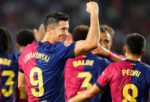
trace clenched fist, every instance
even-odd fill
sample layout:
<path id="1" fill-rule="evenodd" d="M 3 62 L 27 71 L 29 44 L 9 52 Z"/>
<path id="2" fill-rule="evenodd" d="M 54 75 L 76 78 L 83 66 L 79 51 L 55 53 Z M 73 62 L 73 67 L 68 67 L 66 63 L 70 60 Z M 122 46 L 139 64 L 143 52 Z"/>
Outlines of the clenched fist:
<path id="1" fill-rule="evenodd" d="M 87 9 L 86 9 L 88 13 L 92 14 L 93 15 L 98 15 L 99 11 L 99 7 L 97 3 L 93 1 L 91 1 L 87 3 Z"/>

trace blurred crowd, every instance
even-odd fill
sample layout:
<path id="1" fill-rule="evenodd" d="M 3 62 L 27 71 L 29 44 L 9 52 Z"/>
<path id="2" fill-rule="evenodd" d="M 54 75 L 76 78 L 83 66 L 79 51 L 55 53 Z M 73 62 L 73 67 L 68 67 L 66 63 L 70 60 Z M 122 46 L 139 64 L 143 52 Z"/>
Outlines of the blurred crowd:
<path id="1" fill-rule="evenodd" d="M 86 24 L 89 25 L 89 14 L 85 12 L 86 4 L 87 0 L 1 0 L 0 3 L 0 26 L 4 26 L 6 27 L 11 31 L 13 39 L 17 38 L 16 37 L 16 33 L 19 30 L 23 28 L 28 28 L 32 29 L 37 28 L 42 23 L 44 18 L 43 17 L 49 12 L 62 11 L 70 15 L 71 19 L 70 24 L 70 32 L 72 32 L 73 28 L 78 25 L 82 24 Z M 150 64 L 150 11 L 150 0 L 99 0 L 100 10 L 100 23 L 102 24 L 106 24 L 112 26 L 115 30 L 115 35 L 113 41 L 112 51 L 116 52 L 120 54 L 123 54 L 122 48 L 126 35 L 132 33 L 136 32 L 142 34 L 146 37 L 147 43 L 147 54 L 143 57 L 143 61 L 147 63 L 148 64 Z M 13 50 L 16 51 L 16 48 Z"/>

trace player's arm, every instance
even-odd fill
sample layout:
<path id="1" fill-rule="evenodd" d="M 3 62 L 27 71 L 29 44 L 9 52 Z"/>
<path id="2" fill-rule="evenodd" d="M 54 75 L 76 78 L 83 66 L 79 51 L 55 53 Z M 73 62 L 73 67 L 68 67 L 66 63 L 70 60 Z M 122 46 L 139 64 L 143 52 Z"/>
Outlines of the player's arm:
<path id="1" fill-rule="evenodd" d="M 85 102 L 83 101 L 87 100 L 91 98 L 100 92 L 101 92 L 101 90 L 95 83 L 90 89 L 78 95 L 77 95 L 69 100 L 68 102 Z"/>
<path id="2" fill-rule="evenodd" d="M 18 77 L 18 86 L 19 92 L 20 90 L 23 94 L 24 93 L 25 98 L 27 98 L 28 97 L 27 92 L 26 82 L 24 74 L 25 73 L 19 72 Z"/>
<path id="3" fill-rule="evenodd" d="M 33 29 L 34 36 L 37 41 L 39 41 L 43 39 L 45 34 L 45 31 L 44 24 L 41 24 L 39 28 L 40 29 Z"/>
<path id="4" fill-rule="evenodd" d="M 120 61 L 125 60 L 125 57 L 117 55 L 118 54 L 113 53 L 105 48 L 101 46 L 98 47 L 98 48 L 92 51 L 94 53 L 92 54 L 99 55 L 106 57 L 109 57 L 112 61 L 116 62 Z"/>
<path id="5" fill-rule="evenodd" d="M 81 40 L 76 42 L 75 48 L 74 52 L 75 56 L 78 56 L 86 53 L 98 47 L 98 45 L 100 37 L 99 22 L 99 18 L 98 16 L 99 12 L 99 8 L 97 3 L 95 2 L 88 2 L 87 5 L 87 12 L 91 13 L 90 14 L 90 27 L 86 40 L 82 40 L 81 42 Z"/>

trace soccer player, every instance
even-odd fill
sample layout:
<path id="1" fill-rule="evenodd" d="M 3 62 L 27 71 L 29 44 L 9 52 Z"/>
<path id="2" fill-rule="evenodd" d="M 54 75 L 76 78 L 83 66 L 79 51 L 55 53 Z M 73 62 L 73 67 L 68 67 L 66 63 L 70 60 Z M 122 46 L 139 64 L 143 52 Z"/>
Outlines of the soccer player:
<path id="1" fill-rule="evenodd" d="M 5 27 L 0 27 L 0 91 L 1 89 L 0 94 L 0 102 L 15 102 L 15 96 L 17 85 L 18 69 L 18 58 L 16 54 L 12 53 L 11 53 L 10 49 L 11 49 L 12 40 L 9 32 Z"/>
<path id="2" fill-rule="evenodd" d="M 144 55 L 145 51 L 145 47 L 146 43 L 145 39 L 142 35 L 135 33 L 130 35 L 129 35 L 126 40 L 126 44 L 124 47 L 125 57 L 126 55 L 127 60 L 114 63 L 109 65 L 100 76 L 97 81 L 93 86 L 92 88 L 85 92 L 80 95 L 76 96 L 68 101 L 71 102 L 83 102 L 83 101 L 92 97 L 103 90 L 105 86 L 109 83 L 110 83 L 112 99 L 113 102 L 129 102 L 127 101 L 134 102 L 148 102 L 148 98 L 150 94 L 149 92 L 150 86 L 150 66 L 141 62 L 140 60 L 141 60 L 142 55 Z"/>
<path id="3" fill-rule="evenodd" d="M 111 52 L 110 50 L 112 45 L 112 40 L 114 35 L 114 31 L 113 28 L 109 27 L 111 26 L 105 25 L 101 25 L 103 26 L 100 26 L 101 35 L 100 36 L 100 46 L 96 49 L 93 51 L 93 53 L 99 56 L 106 58 L 111 62 L 115 62 L 124 60 L 126 58 L 122 58 L 121 55 L 116 54 Z M 103 93 L 101 98 L 101 102 L 112 102 L 112 100 L 110 91 L 110 87 L 108 84 L 107 87 L 106 87 L 104 92 Z"/>
<path id="4" fill-rule="evenodd" d="M 35 42 L 35 39 L 33 31 L 30 29 L 23 29 L 17 33 L 16 41 L 16 45 L 19 50 L 19 51 L 21 54 L 24 48 L 27 44 L 31 44 L 34 40 Z"/>
<path id="5" fill-rule="evenodd" d="M 98 77 L 102 72 L 110 63 L 105 57 L 105 59 L 92 54 L 93 53 L 87 53 L 89 54 L 79 56 L 74 58 L 69 58 L 67 61 L 65 68 L 65 93 L 66 101 L 68 102 L 69 99 L 76 95 L 81 93 L 85 90 L 88 90 L 96 81 Z M 89 27 L 85 25 L 78 25 L 74 30 L 72 36 L 73 34 L 73 39 L 75 42 L 79 40 L 85 40 L 89 29 Z M 99 102 L 101 98 L 101 94 L 99 94 L 93 98 L 87 102 Z"/>
<path id="6" fill-rule="evenodd" d="M 33 43 L 26 46 L 23 51 L 19 59 L 19 64 L 20 70 L 19 74 L 24 74 L 26 80 L 28 92 L 28 101 L 31 102 L 37 102 L 41 101 L 46 102 L 44 101 L 53 102 L 65 102 L 64 87 L 64 69 L 65 63 L 67 59 L 72 57 L 81 55 L 86 53 L 94 49 L 98 46 L 99 37 L 100 33 L 99 28 L 99 20 L 98 16 L 99 12 L 99 8 L 96 2 L 87 2 L 87 10 L 90 14 L 90 28 L 86 40 L 79 41 L 71 43 L 69 42 L 61 42 L 66 40 L 67 35 L 69 27 L 69 16 L 63 13 L 52 13 L 46 16 L 45 23 L 46 32 L 44 37 L 42 41 L 34 42 Z M 19 79 L 19 83 L 22 84 L 20 80 Z M 24 89 L 25 91 L 25 86 Z"/>
<path id="7" fill-rule="evenodd" d="M 107 25 L 101 25 L 100 28 L 101 33 L 100 38 L 100 45 L 102 46 L 100 46 L 96 49 L 93 51 L 92 50 L 93 54 L 99 55 L 105 57 L 109 60 L 111 61 L 109 62 L 114 62 L 121 61 L 125 59 L 125 57 L 111 52 L 110 50 L 112 45 L 112 41 L 114 34 L 114 32 L 113 28 Z"/>
<path id="8" fill-rule="evenodd" d="M 101 46 L 102 46 L 107 49 L 110 50 L 112 45 L 112 40 L 115 32 L 113 28 L 107 25 L 101 25 L 100 27 L 101 33 L 100 38 L 100 42 Z"/>
<path id="9" fill-rule="evenodd" d="M 27 44 L 31 44 L 34 40 L 35 42 L 35 38 L 32 30 L 30 29 L 23 29 L 17 33 L 16 40 L 16 45 L 19 50 L 19 51 L 21 54 L 24 48 Z M 17 97 L 17 102 L 28 102 L 28 98 L 27 100 L 28 97 L 27 94 L 23 94 L 28 92 L 23 92 L 21 89 L 18 94 L 19 94 L 18 99 Z M 20 77 L 21 74 L 19 74 L 18 79 L 19 80 L 24 82 L 21 82 L 25 84 L 23 85 L 24 84 L 20 85 L 20 82 L 18 85 L 20 90 L 21 88 L 19 87 L 24 87 L 26 85 L 26 81 L 24 77 Z M 20 79 L 21 78 L 23 79 Z"/>

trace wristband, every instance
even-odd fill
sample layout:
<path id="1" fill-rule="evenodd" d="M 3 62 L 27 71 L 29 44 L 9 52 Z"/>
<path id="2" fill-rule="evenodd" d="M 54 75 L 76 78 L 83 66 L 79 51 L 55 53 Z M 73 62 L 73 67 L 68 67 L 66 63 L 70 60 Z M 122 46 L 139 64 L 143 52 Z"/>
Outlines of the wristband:
<path id="1" fill-rule="evenodd" d="M 111 52 L 109 52 L 109 58 L 112 59 L 114 58 L 115 54 Z"/>

